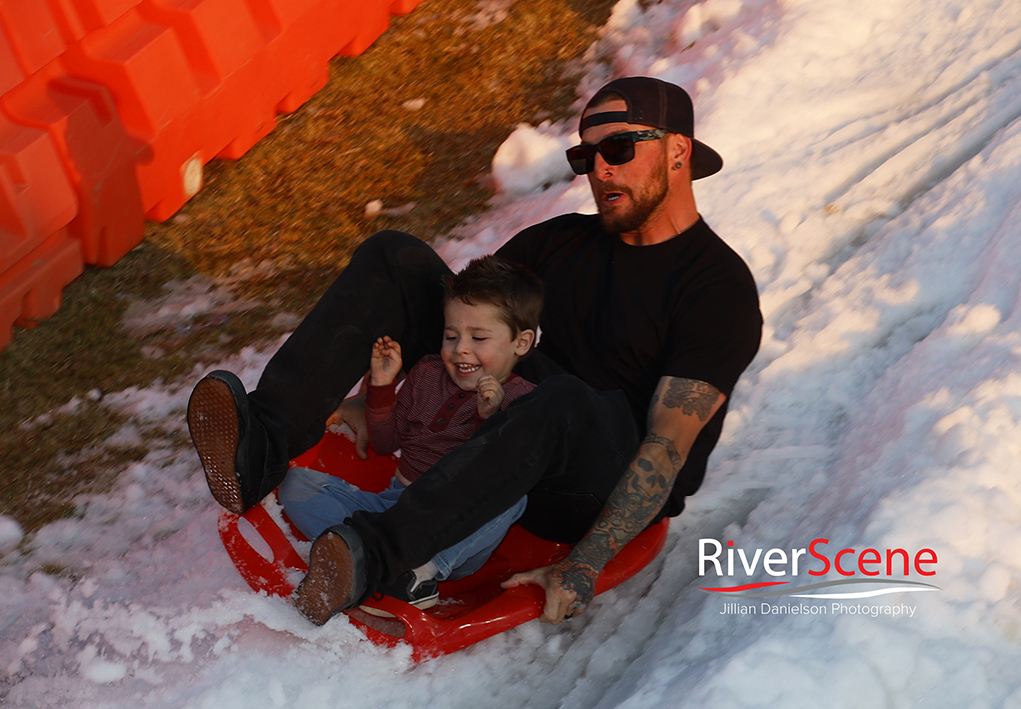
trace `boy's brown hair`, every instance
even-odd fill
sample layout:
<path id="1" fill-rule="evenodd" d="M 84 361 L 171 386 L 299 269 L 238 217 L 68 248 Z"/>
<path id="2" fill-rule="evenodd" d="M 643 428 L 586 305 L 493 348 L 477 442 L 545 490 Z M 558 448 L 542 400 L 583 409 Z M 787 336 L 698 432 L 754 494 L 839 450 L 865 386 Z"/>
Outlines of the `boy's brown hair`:
<path id="1" fill-rule="evenodd" d="M 538 331 L 543 299 L 543 287 L 539 278 L 526 268 L 496 256 L 491 255 L 471 260 L 459 273 L 447 275 L 444 280 L 445 303 L 457 299 L 469 305 L 488 304 L 496 308 L 502 321 L 507 324 L 515 336 L 525 330 Z"/>

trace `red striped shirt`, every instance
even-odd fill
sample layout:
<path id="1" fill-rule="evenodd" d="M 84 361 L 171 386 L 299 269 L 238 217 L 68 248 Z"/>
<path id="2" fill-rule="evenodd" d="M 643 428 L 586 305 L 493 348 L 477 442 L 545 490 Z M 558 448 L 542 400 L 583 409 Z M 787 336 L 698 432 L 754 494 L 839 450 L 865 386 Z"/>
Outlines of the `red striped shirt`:
<path id="1" fill-rule="evenodd" d="M 400 448 L 401 454 L 398 469 L 403 478 L 413 482 L 443 457 L 469 439 L 483 421 L 477 414 L 477 393 L 460 389 L 450 378 L 439 355 L 428 355 L 418 362 L 408 374 L 400 391 L 396 392 L 396 384 L 381 387 L 369 386 L 366 398 L 366 415 L 370 443 L 377 453 L 386 455 Z M 513 373 L 503 385 L 505 395 L 500 410 L 505 409 L 513 400 L 534 389 L 534 385 Z"/>

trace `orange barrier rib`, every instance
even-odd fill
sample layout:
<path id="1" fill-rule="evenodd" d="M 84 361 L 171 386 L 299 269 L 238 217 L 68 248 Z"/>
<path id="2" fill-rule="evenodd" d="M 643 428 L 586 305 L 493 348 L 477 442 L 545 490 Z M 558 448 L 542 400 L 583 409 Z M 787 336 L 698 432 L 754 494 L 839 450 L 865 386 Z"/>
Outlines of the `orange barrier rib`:
<path id="1" fill-rule="evenodd" d="M 144 159 L 147 149 L 142 143 L 130 137 L 121 123 L 112 96 L 104 86 L 67 77 L 52 65 L 1 98 L 0 105 L 6 114 L 23 125 L 47 131 L 77 191 L 78 210 L 68 225 L 69 234 L 79 240 L 85 263 L 111 266 L 142 240 L 144 233 L 144 214 L 136 176 L 136 163 Z"/>
<path id="2" fill-rule="evenodd" d="M 18 62 L 10 42 L 7 38 L 6 33 L 0 31 L 0 95 L 17 86 L 20 82 L 24 80 L 25 75 Z"/>
<path id="3" fill-rule="evenodd" d="M 74 37 L 76 41 L 87 33 L 109 25 L 118 19 L 130 9 L 138 4 L 141 0 L 48 0 L 50 5 L 58 16 L 65 18 L 64 22 L 73 27 L 81 27 L 82 35 Z"/>
<path id="4" fill-rule="evenodd" d="M 7 346 L 14 323 L 28 328 L 57 311 L 62 288 L 79 275 L 84 269 L 79 242 L 68 235 L 65 226 L 77 212 L 77 199 L 56 148 L 45 132 L 20 127 L 0 117 L 0 270 L 0 346 Z"/>
<path id="5" fill-rule="evenodd" d="M 293 112 L 317 91 L 326 85 L 328 78 L 328 60 L 339 53 L 354 37 L 354 22 L 343 20 L 344 11 L 348 4 L 347 0 L 266 0 L 267 12 L 283 27 L 288 28 L 270 41 L 266 64 L 274 69 L 267 74 L 266 89 L 275 97 L 279 97 L 275 104 L 277 111 L 284 113 Z M 320 22 L 323 17 L 329 18 L 330 22 Z"/>
<path id="6" fill-rule="evenodd" d="M 191 69 L 179 36 L 169 27 L 149 20 L 135 7 L 109 26 L 91 34 L 65 52 L 64 60 L 71 76 L 104 85 L 110 89 L 127 132 L 151 148 L 147 160 L 137 163 L 137 176 L 144 211 L 149 218 L 159 221 L 167 219 L 201 188 L 201 168 L 208 158 L 203 159 L 201 140 L 202 114 L 199 108 L 201 94 L 197 79 Z"/>
<path id="7" fill-rule="evenodd" d="M 238 158 L 274 128 L 276 113 L 294 111 L 327 82 L 329 59 L 340 54 L 351 56 L 361 53 L 387 28 L 390 15 L 410 12 L 420 0 L 31 0 L 0 0 L 0 279 L 0 350 L 9 341 L 11 323 L 32 324 L 56 310 L 61 289 L 82 271 L 83 264 L 111 266 L 143 238 L 145 217 L 163 222 L 201 188 L 203 167 L 213 157 Z"/>
<path id="8" fill-rule="evenodd" d="M 17 2 L 8 1 L 0 5 L 0 23 L 15 57 L 26 77 L 37 71 L 64 52 L 65 43 L 54 14 L 45 2 Z"/>

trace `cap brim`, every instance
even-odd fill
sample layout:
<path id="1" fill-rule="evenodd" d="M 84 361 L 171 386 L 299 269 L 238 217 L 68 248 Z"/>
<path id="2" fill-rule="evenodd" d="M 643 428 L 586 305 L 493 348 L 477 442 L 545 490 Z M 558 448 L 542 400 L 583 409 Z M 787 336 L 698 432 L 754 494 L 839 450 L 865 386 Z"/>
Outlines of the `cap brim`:
<path id="1" fill-rule="evenodd" d="M 715 150 L 697 140 L 693 139 L 692 180 L 696 180 L 710 176 L 720 171 L 723 166 L 723 159 Z"/>

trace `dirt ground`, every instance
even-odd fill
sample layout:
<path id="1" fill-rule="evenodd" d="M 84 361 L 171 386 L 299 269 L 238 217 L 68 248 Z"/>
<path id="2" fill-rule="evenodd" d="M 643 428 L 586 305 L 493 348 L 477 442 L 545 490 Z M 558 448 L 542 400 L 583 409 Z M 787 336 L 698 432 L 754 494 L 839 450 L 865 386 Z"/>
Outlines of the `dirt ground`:
<path id="1" fill-rule="evenodd" d="M 597 37 L 615 0 L 425 0 L 410 16 L 394 18 L 389 29 L 363 56 L 332 61 L 330 83 L 294 114 L 279 116 L 277 128 L 239 161 L 215 161 L 206 166 L 204 189 L 165 224 L 147 224 L 146 240 L 112 269 L 91 269 L 66 289 L 60 312 L 35 330 L 15 332 L 15 340 L 0 357 L 0 514 L 11 515 L 29 532 L 74 510 L 74 495 L 104 489 L 127 461 L 142 456 L 146 443 L 112 452 L 97 446 L 124 422 L 98 403 L 104 393 L 181 379 L 199 363 L 215 363 L 246 346 L 278 337 L 308 310 L 362 240 L 377 230 L 397 227 L 429 241 L 484 210 L 493 194 L 487 177 L 494 152 L 519 123 L 566 118 L 575 99 L 577 61 Z M 246 304 L 244 308 L 210 314 L 183 325 L 131 322 L 132 303 L 166 296 L 169 288 L 219 289 Z M 380 199 L 383 213 L 367 217 L 366 204 Z"/>

